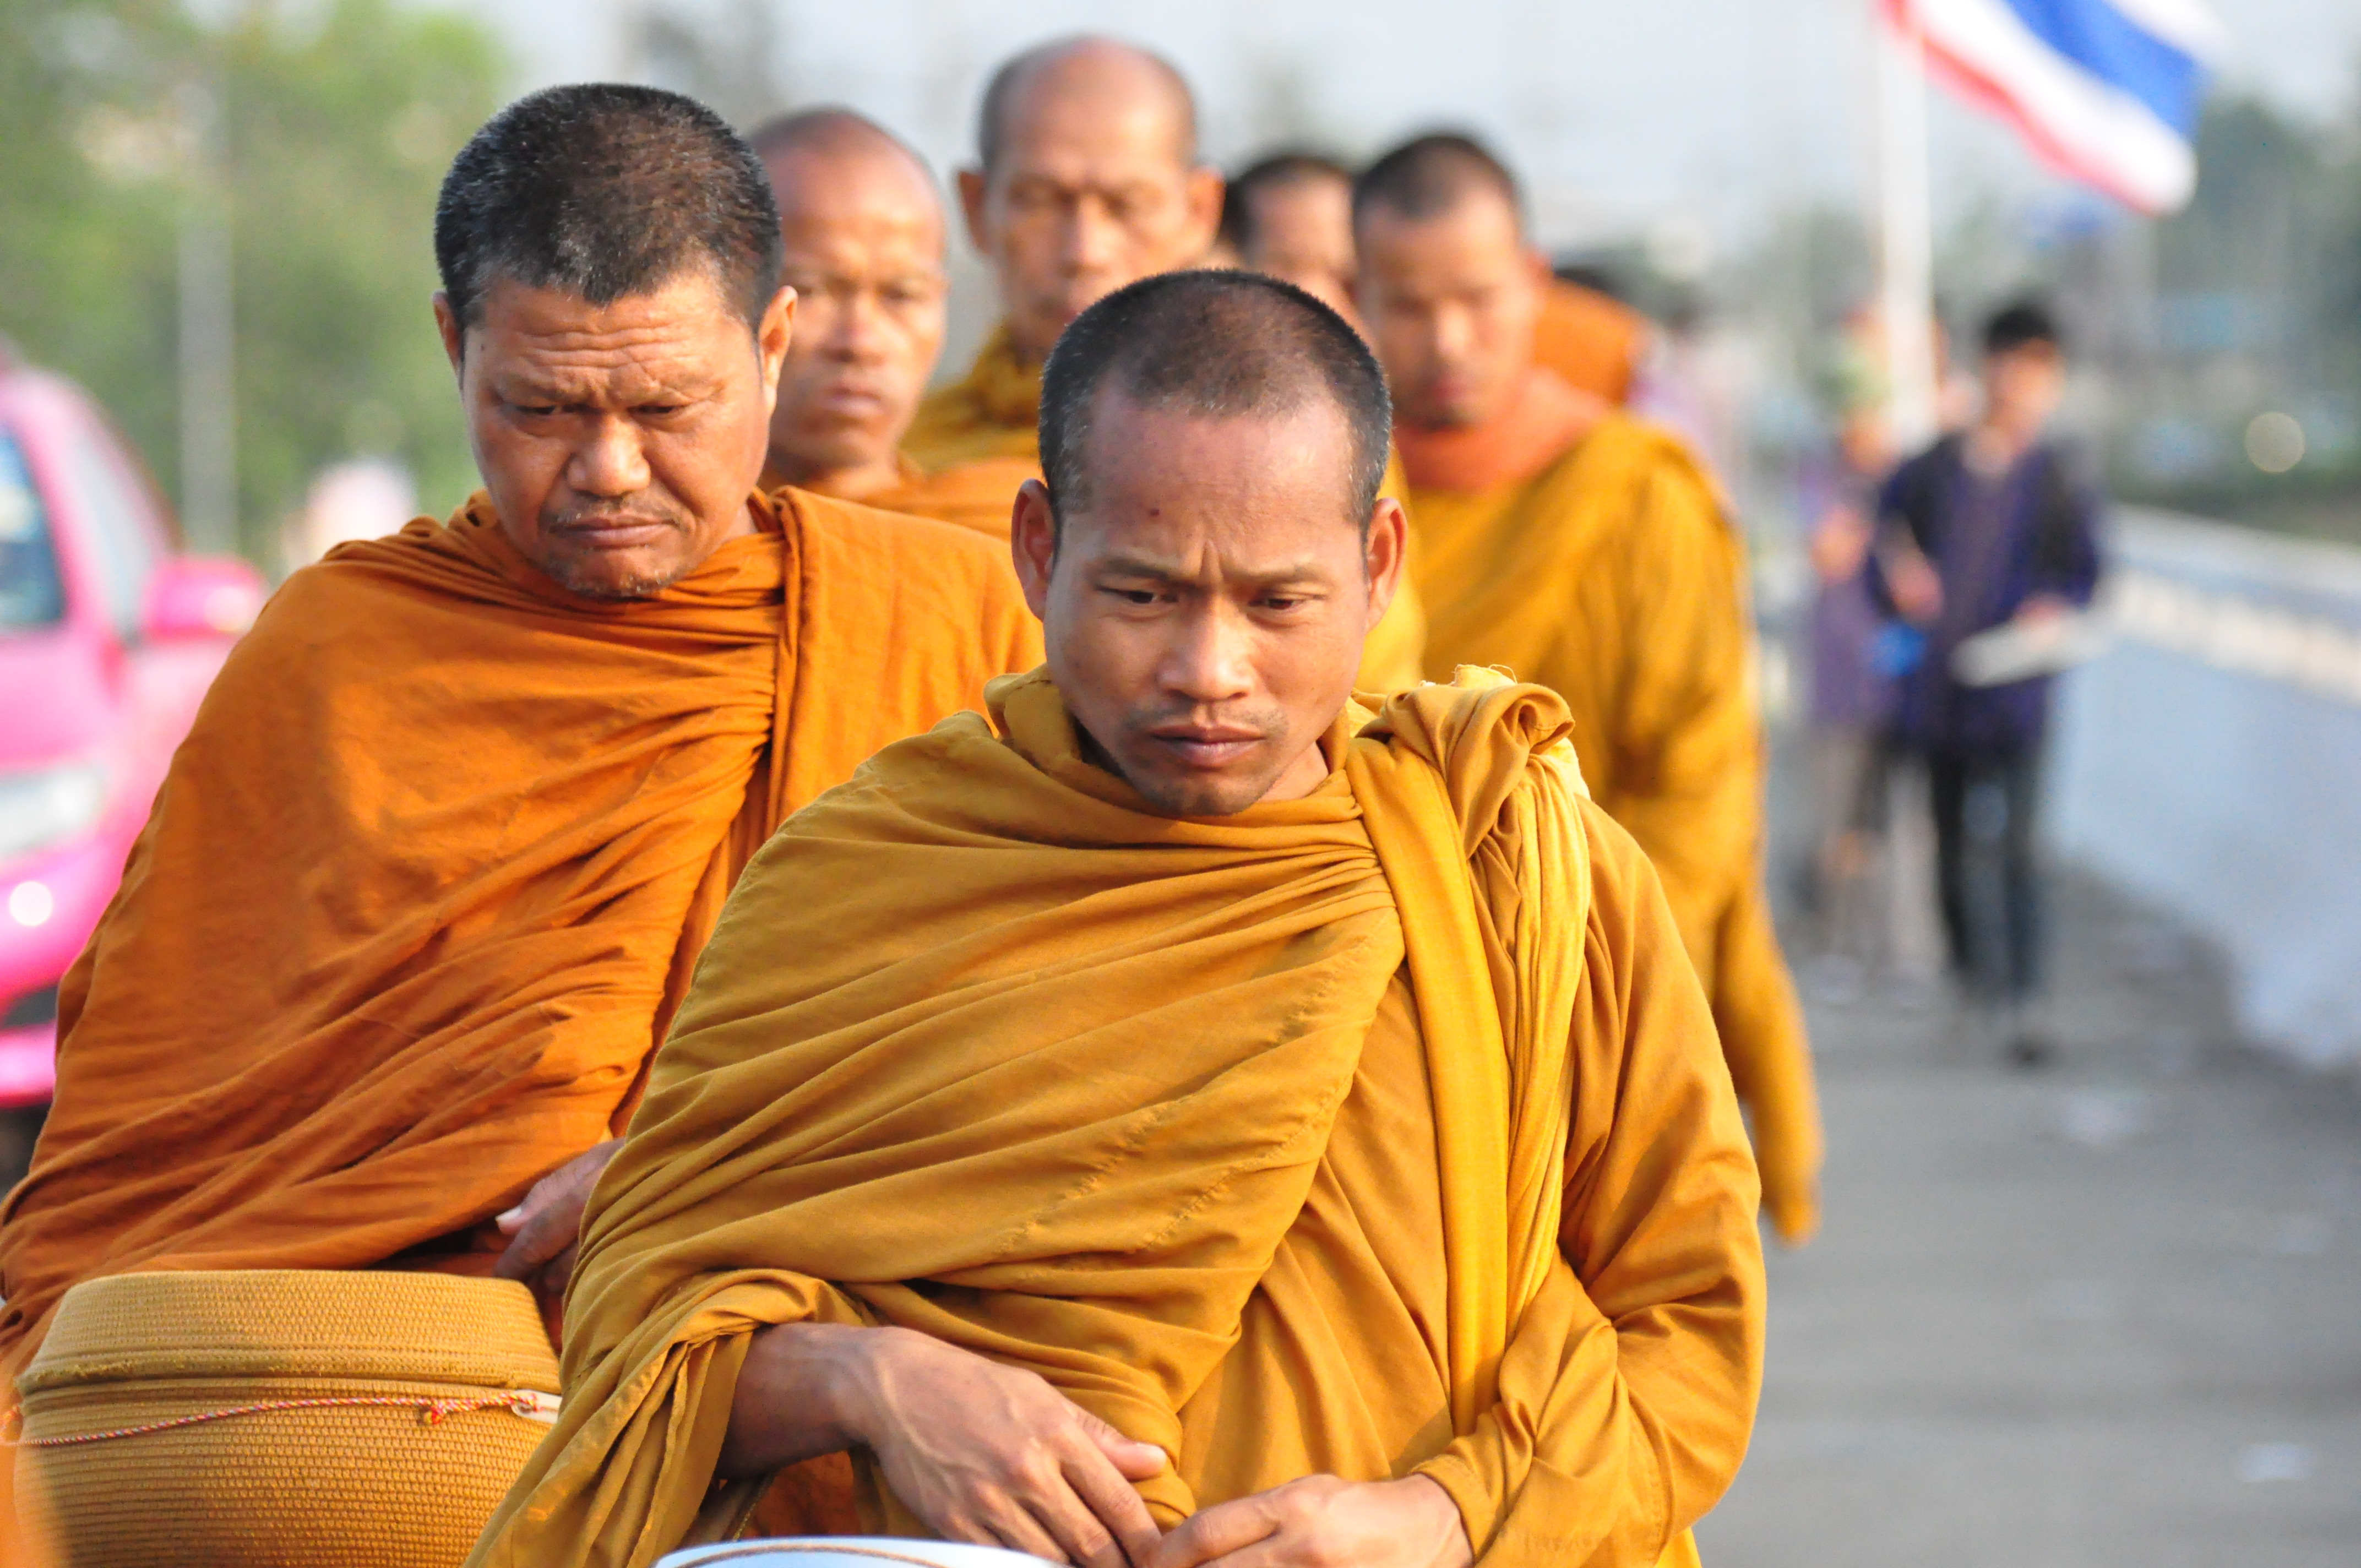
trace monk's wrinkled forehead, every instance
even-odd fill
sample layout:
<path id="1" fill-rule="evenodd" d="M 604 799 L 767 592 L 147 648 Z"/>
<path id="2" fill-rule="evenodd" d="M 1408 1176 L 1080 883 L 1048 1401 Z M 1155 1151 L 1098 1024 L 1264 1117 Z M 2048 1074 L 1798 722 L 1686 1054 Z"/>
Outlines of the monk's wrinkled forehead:
<path id="1" fill-rule="evenodd" d="M 1053 150 L 1058 144 L 1117 136 L 1135 137 L 1166 150 L 1177 170 L 1197 163 L 1197 124 L 1192 94 L 1178 71 L 1158 55 L 1112 39 L 1088 38 L 1046 45 L 1020 56 L 1002 68 L 987 89 L 979 125 L 979 158 L 986 172 L 995 172 L 1009 157 Z"/>
<path id="2" fill-rule="evenodd" d="M 632 408 L 653 402 L 699 402 L 748 372 L 752 348 L 721 286 L 709 270 L 685 271 L 655 289 L 599 304 L 566 290 L 535 288 L 509 280 L 498 280 L 485 299 L 481 321 L 471 332 L 478 372 L 511 401 L 531 405 Z"/>

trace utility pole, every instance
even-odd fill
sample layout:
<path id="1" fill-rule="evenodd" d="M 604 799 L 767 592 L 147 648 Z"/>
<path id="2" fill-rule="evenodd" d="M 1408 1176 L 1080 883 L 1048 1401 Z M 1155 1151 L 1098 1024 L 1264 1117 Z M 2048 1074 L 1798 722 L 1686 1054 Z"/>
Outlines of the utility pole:
<path id="1" fill-rule="evenodd" d="M 178 235 L 178 291 L 181 509 L 187 541 L 193 551 L 209 554 L 236 554 L 241 542 L 238 512 L 233 251 L 223 130 L 217 97 L 209 87 L 189 84 L 179 94 L 186 149 Z"/>
<path id="2" fill-rule="evenodd" d="M 1876 170 L 1879 203 L 1879 313 L 1885 371 L 1888 428 L 1897 454 L 1913 452 L 1931 439 L 1937 429 L 1937 370 L 1935 358 L 1931 202 L 1929 189 L 1925 44 L 1911 0 L 1872 1 L 1880 14 L 1872 19 L 1875 95 Z"/>

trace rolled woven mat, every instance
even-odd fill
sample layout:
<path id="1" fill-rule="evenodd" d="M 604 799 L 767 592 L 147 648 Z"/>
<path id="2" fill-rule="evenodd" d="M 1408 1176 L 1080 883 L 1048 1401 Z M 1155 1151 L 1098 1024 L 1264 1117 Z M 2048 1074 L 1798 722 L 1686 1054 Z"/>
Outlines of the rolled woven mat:
<path id="1" fill-rule="evenodd" d="M 266 1270 L 137 1273 L 87 1281 L 67 1293 L 40 1350 L 17 1381 L 23 1413 L 15 1458 L 19 1507 L 70 1568 L 457 1568 L 556 1412 L 559 1371 L 531 1292 L 515 1282 L 404 1272 Z"/>

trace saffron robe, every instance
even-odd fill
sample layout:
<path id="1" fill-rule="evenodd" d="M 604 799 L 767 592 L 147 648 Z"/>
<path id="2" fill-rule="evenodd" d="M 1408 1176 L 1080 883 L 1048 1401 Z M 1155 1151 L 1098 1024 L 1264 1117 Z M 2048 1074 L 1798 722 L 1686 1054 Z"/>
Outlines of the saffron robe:
<path id="1" fill-rule="evenodd" d="M 422 518 L 390 539 L 345 545 L 288 579 L 230 656 L 173 762 L 111 907 L 61 987 L 58 1090 L 30 1173 L 0 1210 L 1 1366 L 21 1368 L 66 1288 L 90 1277 L 150 1268 L 335 1268 L 402 1262 L 482 1273 L 503 1244 L 488 1222 L 557 1165 L 620 1130 L 731 881 L 774 826 L 884 745 L 981 700 L 988 678 L 1038 660 L 1038 633 L 999 554 L 962 531 L 790 491 L 752 500 L 758 526 L 652 598 L 600 604 L 565 593 L 521 557 L 480 494 L 446 523 Z"/>
<path id="2" fill-rule="evenodd" d="M 987 341 L 967 376 L 928 395 L 904 440 L 904 453 L 930 476 L 928 482 L 941 499 L 917 495 L 892 503 L 922 515 L 983 527 L 1006 539 L 1014 492 L 1026 479 L 1040 477 L 1038 426 L 1042 368 L 1018 360 L 1004 326 Z M 1402 690 L 1423 678 L 1425 619 L 1411 574 L 1405 570 L 1390 605 L 1367 640 L 1357 683 L 1362 690 L 1380 694 Z M 1390 454 L 1380 493 L 1408 507 L 1408 489 L 1398 457 Z M 978 499 L 1005 484 L 1007 497 L 995 510 Z"/>
<path id="3" fill-rule="evenodd" d="M 1038 477 L 1038 465 L 1029 459 L 983 459 L 941 473 L 930 473 L 902 454 L 897 482 L 884 489 L 851 499 L 877 510 L 950 522 L 1004 542 L 1008 538 L 1014 496 L 1026 478 Z M 785 487 L 788 481 L 767 469 L 760 484 L 765 492 Z"/>
<path id="4" fill-rule="evenodd" d="M 1545 288 L 1542 311 L 1535 328 L 1534 359 L 1570 385 L 1618 406 L 1628 401 L 1648 342 L 1649 327 L 1643 315 L 1598 291 L 1554 279 Z"/>
<path id="5" fill-rule="evenodd" d="M 594 1196 L 567 1319 L 565 1412 L 478 1543 L 472 1563 L 631 1565 L 741 1528 L 763 1483 L 710 1484 L 752 1331 L 786 1321 L 904 1325 L 1038 1372 L 1078 1403 L 1178 1460 L 1139 1489 L 1161 1521 L 1320 1469 L 1366 1480 L 1422 1472 L 1453 1496 L 1483 1563 L 1623 1565 L 1694 1562 L 1686 1528 L 1717 1498 L 1741 1458 L 1758 1384 L 1763 1294 L 1752 1166 L 1705 1003 L 1643 856 L 1580 792 L 1556 698 L 1480 673 L 1348 713 L 1326 740 L 1335 772 L 1312 795 L 1219 818 L 1165 818 L 1083 757 L 1057 689 L 1039 673 L 994 684 L 991 722 L 963 715 L 887 751 L 782 828 L 733 894 L 627 1141 Z M 863 1463 L 864 1528 L 919 1532 Z"/>
<path id="6" fill-rule="evenodd" d="M 1411 477 L 1417 569 L 1430 618 L 1429 673 L 1443 674 L 1455 663 L 1491 664 L 1559 692 L 1574 713 L 1574 742 L 1595 798 L 1649 853 L 1708 993 L 1739 1093 L 1750 1113 L 1767 1208 L 1783 1238 L 1800 1243 L 1817 1228 L 1821 1135 L 1806 1032 L 1762 892 L 1763 753 L 1750 680 L 1743 547 L 1708 478 L 1675 436 L 1602 406 L 1537 368 L 1519 402 L 1486 428 L 1397 433 Z"/>

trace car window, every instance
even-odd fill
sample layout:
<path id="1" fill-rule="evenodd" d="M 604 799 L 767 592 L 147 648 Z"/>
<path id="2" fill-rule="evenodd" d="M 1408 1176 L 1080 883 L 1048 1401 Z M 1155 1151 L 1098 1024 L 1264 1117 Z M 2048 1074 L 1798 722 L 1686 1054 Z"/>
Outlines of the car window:
<path id="1" fill-rule="evenodd" d="M 124 639 L 136 637 L 139 630 L 147 584 L 160 551 L 145 497 L 130 483 L 118 457 L 90 426 L 78 423 L 67 442 L 67 477 L 90 526 L 102 599 L 109 620 Z"/>
<path id="2" fill-rule="evenodd" d="M 65 606 L 61 577 L 48 514 L 16 438 L 4 426 L 0 426 L 0 632 L 53 625 L 63 619 Z"/>

